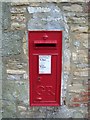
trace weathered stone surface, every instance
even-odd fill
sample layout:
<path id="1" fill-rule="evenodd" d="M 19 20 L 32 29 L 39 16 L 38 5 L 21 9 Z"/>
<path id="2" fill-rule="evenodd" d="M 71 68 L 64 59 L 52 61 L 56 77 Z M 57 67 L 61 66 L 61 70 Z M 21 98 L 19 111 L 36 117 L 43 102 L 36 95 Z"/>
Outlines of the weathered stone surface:
<path id="1" fill-rule="evenodd" d="M 69 92 L 78 93 L 85 92 L 86 91 L 84 86 L 81 84 L 76 84 L 72 85 L 69 85 L 69 90 L 68 88 Z"/>
<path id="2" fill-rule="evenodd" d="M 83 32 L 85 32 L 83 33 L 88 32 L 88 26 L 80 27 L 82 26 L 71 26 L 71 31 L 74 32 L 80 32 L 78 33 Z"/>
<path id="3" fill-rule="evenodd" d="M 79 76 L 88 76 L 88 70 L 85 71 L 77 72 L 74 73 L 74 75 Z"/>
<path id="4" fill-rule="evenodd" d="M 88 34 L 82 33 L 84 34 L 81 33 L 79 34 L 75 34 L 74 33 L 75 39 L 79 40 L 83 41 L 81 40 L 88 41 Z"/>
<path id="5" fill-rule="evenodd" d="M 66 62 L 70 61 L 71 53 L 71 51 L 67 49 L 65 49 L 64 52 L 65 58 L 65 62 Z"/>
<path id="6" fill-rule="evenodd" d="M 88 64 L 84 63 L 80 63 L 75 66 L 78 68 L 88 68 Z"/>
<path id="7" fill-rule="evenodd" d="M 29 4 L 28 0 L 25 0 L 25 2 L 15 2 L 15 1 L 11 3 L 11 6 L 18 6 L 19 5 L 20 6 L 25 5 L 29 5 Z"/>
<path id="8" fill-rule="evenodd" d="M 1 107 L 0 112 L 0 118 L 2 118 L 2 111 L 3 113 L 2 108 L 2 100 L 0 100 L 0 109 Z M 1 98 L 0 97 L 0 99 L 1 99 Z"/>
<path id="9" fill-rule="evenodd" d="M 83 45 L 86 49 L 87 48 L 89 47 L 89 42 L 87 41 L 83 41 Z"/>
<path id="10" fill-rule="evenodd" d="M 66 107 L 68 106 L 64 105 L 60 107 L 55 111 L 54 110 L 51 114 L 50 112 L 52 111 L 47 111 L 47 118 L 68 118 L 72 117 L 73 112 L 72 108 L 71 110 Z"/>
<path id="11" fill-rule="evenodd" d="M 24 70 L 11 70 L 13 69 L 9 70 L 7 68 L 7 73 L 10 74 L 25 74 L 27 72 Z"/>
<path id="12" fill-rule="evenodd" d="M 45 12 L 50 12 L 51 9 L 47 7 L 28 7 L 28 12 L 31 13 L 32 13 Z"/>
<path id="13" fill-rule="evenodd" d="M 0 119 L 2 119 L 2 56 L 1 58 L 2 54 L 2 3 L 0 3 L 0 109 L 1 107 L 0 112 Z"/>
<path id="14" fill-rule="evenodd" d="M 80 3 L 87 1 L 85 0 L 75 0 L 77 1 L 73 0 L 74 1 L 70 0 L 71 3 L 80 2 L 82 2 Z"/>
<path id="15" fill-rule="evenodd" d="M 79 111 L 76 112 L 76 110 L 73 114 L 73 118 L 83 118 L 83 113 L 82 113 Z"/>
<path id="16" fill-rule="evenodd" d="M 3 2 L 2 5 L 2 22 L 3 20 L 2 25 L 2 29 L 6 30 L 10 28 L 10 16 L 11 18 L 10 9 L 10 3 L 7 3 L 7 4 Z"/>
<path id="17" fill-rule="evenodd" d="M 78 31 L 79 32 L 73 32 L 71 36 L 71 39 L 73 39 L 73 42 L 72 40 L 74 47 L 73 51 L 74 49 L 75 51 L 76 52 L 77 51 L 78 53 L 77 49 L 84 49 L 82 48 L 86 49 L 85 48 L 87 49 L 89 44 L 88 43 L 88 34 L 82 33 Z M 88 54 L 87 52 L 88 52 L 87 50 L 86 53 L 85 52 L 86 51 L 83 51 L 84 53 L 85 57 L 86 55 L 85 54 Z M 76 53 L 75 53 L 75 54 L 76 54 Z"/>
<path id="18" fill-rule="evenodd" d="M 7 80 L 19 80 L 23 79 L 23 75 L 19 75 L 15 74 L 17 75 L 13 74 L 15 75 L 12 74 L 7 76 Z"/>
<path id="19" fill-rule="evenodd" d="M 72 52 L 72 60 L 75 62 L 83 63 L 81 62 L 86 63 L 88 62 L 88 51 L 81 50 L 77 50 L 77 52 Z"/>
<path id="20" fill-rule="evenodd" d="M 3 100 L 3 109 L 1 110 L 3 110 L 2 114 L 3 118 L 13 118 L 17 117 L 16 108 L 16 106 L 14 102 L 13 103 L 9 101 L 5 100 Z"/>
<path id="21" fill-rule="evenodd" d="M 13 31 L 11 32 L 7 32 L 3 33 L 3 37 L 2 46 L 3 52 L 2 50 L 2 55 L 5 56 L 17 54 L 20 54 L 22 50 L 22 42 L 23 32 L 19 31 Z"/>
<path id="22" fill-rule="evenodd" d="M 25 13 L 26 12 L 26 8 L 24 7 L 19 8 L 13 7 L 10 9 L 11 14 L 12 13 Z"/>
<path id="23" fill-rule="evenodd" d="M 25 112 L 27 109 L 26 107 L 22 106 L 18 106 L 18 110 L 21 111 Z"/>
<path id="24" fill-rule="evenodd" d="M 78 12 L 82 12 L 83 8 L 83 7 L 77 4 L 73 4 L 75 5 L 67 6 L 63 6 L 63 9 L 67 11 Z"/>
<path id="25" fill-rule="evenodd" d="M 26 22 L 26 18 L 23 14 L 19 14 L 17 15 L 13 15 L 11 16 L 11 20 L 14 22 L 21 22 L 25 23 Z"/>
<path id="26" fill-rule="evenodd" d="M 22 82 L 16 81 L 8 81 L 10 80 L 6 81 L 3 83 L 3 88 L 2 86 L 3 92 L 3 99 L 7 99 L 13 101 L 11 102 L 16 101 L 17 98 L 20 104 L 20 101 L 24 101 L 22 102 L 26 104 L 26 102 L 28 99 L 28 93 L 27 95 L 28 91 L 28 88 L 27 90 L 28 86 L 26 83 L 27 82 L 21 81 Z M 25 93 L 26 96 L 24 96 Z M 7 83 L 7 88 L 6 86 Z"/>
<path id="27" fill-rule="evenodd" d="M 65 19 L 61 17 L 63 17 L 62 14 L 62 13 L 58 7 L 53 4 L 50 5 L 48 4 L 44 5 L 43 6 L 43 7 L 38 8 L 38 9 L 33 7 L 31 7 L 28 9 L 32 8 L 31 9 L 33 8 L 33 11 L 31 10 L 32 11 L 30 12 L 34 12 L 33 18 L 29 21 L 28 25 L 28 29 L 37 29 L 50 30 L 54 29 L 55 31 L 55 29 L 62 30 L 64 29 L 65 30 L 63 21 L 61 20 Z M 46 13 L 43 13 L 43 9 L 44 11 Z M 40 12 L 42 13 L 37 13 Z M 44 9 L 45 7 L 45 11 Z M 54 8 L 54 12 L 53 10 Z"/>
<path id="28" fill-rule="evenodd" d="M 76 48 L 79 48 L 81 44 L 81 41 L 77 40 L 75 40 L 74 39 L 73 44 Z"/>
<path id="29" fill-rule="evenodd" d="M 88 25 L 88 21 L 83 17 L 78 18 L 80 17 L 71 17 L 69 18 L 68 19 L 68 23 L 73 23 L 78 24 L 82 25 L 80 24 L 84 24 Z"/>
<path id="30" fill-rule="evenodd" d="M 25 23 L 21 23 L 21 24 L 17 22 L 13 22 L 12 24 L 11 22 L 11 28 L 12 30 L 16 30 L 25 29 L 26 25 Z"/>

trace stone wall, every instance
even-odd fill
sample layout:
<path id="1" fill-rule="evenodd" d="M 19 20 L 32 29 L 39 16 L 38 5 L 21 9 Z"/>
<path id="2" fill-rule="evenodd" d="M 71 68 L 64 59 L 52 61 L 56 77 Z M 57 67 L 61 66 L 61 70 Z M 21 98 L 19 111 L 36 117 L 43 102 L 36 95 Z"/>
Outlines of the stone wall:
<path id="1" fill-rule="evenodd" d="M 48 2 L 44 3 L 34 2 L 30 2 L 26 1 L 28 2 L 7 3 L 3 3 L 3 39 L 2 45 L 3 51 L 2 57 L 3 63 L 3 83 L 2 88 L 3 96 L 3 106 L 2 113 L 3 117 L 10 118 L 10 117 L 21 118 L 76 118 L 83 118 L 88 117 L 88 93 L 89 95 L 88 86 L 88 31 L 88 19 L 87 4 L 85 1 L 75 2 L 66 1 L 60 2 L 52 2 L 52 0 L 49 4 Z M 62 97 L 61 95 L 62 102 L 62 106 L 58 107 L 30 107 L 29 104 L 29 94 L 28 89 L 29 91 L 28 66 L 28 50 L 27 48 L 28 44 L 27 33 L 27 29 L 44 29 L 42 28 L 49 29 L 59 29 L 64 30 L 63 39 L 63 56 L 62 89 Z M 57 12 L 55 14 L 51 7 L 53 6 L 54 10 L 59 11 L 58 15 Z M 38 20 L 41 20 L 40 25 L 39 27 L 37 26 L 38 22 Z M 48 21 L 45 21 L 45 17 L 46 17 Z M 56 23 L 56 21 L 58 21 L 58 25 L 54 23 Z M 55 17 L 54 22 L 53 21 L 54 16 Z M 44 22 L 46 24 L 44 27 Z"/>
<path id="2" fill-rule="evenodd" d="M 1 35 L 0 40 L 0 108 L 2 108 L 2 4 L 0 4 L 0 12 L 1 10 L 0 15 L 0 37 Z M 2 111 L 0 109 L 0 120 L 2 117 Z"/>

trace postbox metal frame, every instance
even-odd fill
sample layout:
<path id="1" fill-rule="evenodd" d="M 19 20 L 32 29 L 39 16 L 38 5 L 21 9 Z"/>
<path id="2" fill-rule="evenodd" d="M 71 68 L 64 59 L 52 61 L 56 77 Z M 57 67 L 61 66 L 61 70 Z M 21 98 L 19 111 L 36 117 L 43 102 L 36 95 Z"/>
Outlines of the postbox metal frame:
<path id="1" fill-rule="evenodd" d="M 57 30 L 55 31 L 41 30 L 43 31 L 30 31 L 32 30 L 28 31 L 28 44 L 29 52 L 28 50 L 29 60 L 29 90 L 30 106 L 60 106 L 61 104 L 60 98 L 61 96 L 61 79 L 62 75 L 61 77 L 62 73 L 62 31 Z M 34 73 L 33 68 L 34 64 L 32 62 L 34 57 L 31 56 L 37 56 L 36 58 L 38 62 L 38 56 L 41 55 L 51 55 L 51 57 L 53 56 L 57 56 L 57 60 L 56 63 L 58 60 L 58 64 L 57 62 L 56 64 L 58 68 L 57 70 L 56 68 L 56 74 L 57 72 L 56 79 L 57 79 L 56 86 L 56 92 L 55 97 L 56 95 L 56 100 L 55 102 L 51 101 L 50 103 L 50 101 L 46 102 L 47 101 L 42 102 L 40 100 L 40 102 L 38 101 L 34 103 L 33 100 L 33 93 L 34 95 L 33 90 L 34 86 L 33 83 L 34 85 L 33 78 Z M 51 33 L 52 35 L 53 43 L 52 40 L 49 40 L 49 42 L 44 42 L 40 39 L 38 38 L 42 36 L 38 36 L 38 33 L 44 34 L 43 39 L 49 39 L 47 35 L 49 33 Z M 35 35 L 32 41 L 31 38 L 32 40 L 32 35 L 33 33 L 35 34 L 36 32 L 36 37 Z M 55 40 L 55 36 L 53 39 L 53 34 L 54 34 L 56 35 L 56 33 L 59 37 L 56 36 L 56 38 Z M 47 48 L 44 44 L 46 44 L 47 45 L 48 43 L 48 47 Z M 49 47 L 49 44 L 52 44 L 52 47 Z M 46 49 L 48 49 L 47 51 L 49 50 L 49 52 L 47 52 L 46 53 Z M 54 60 L 51 59 L 51 64 Z M 36 68 L 39 68 L 38 64 Z M 55 50 L 57 52 L 52 52 Z M 33 52 L 32 49 L 32 48 L 34 48 Z M 59 40 L 57 40 L 58 37 Z M 44 49 L 43 46 L 43 44 L 44 45 Z M 39 46 L 39 51 L 38 49 Z M 57 46 L 54 46 L 55 45 Z M 35 60 L 34 61 L 35 63 Z M 51 70 L 52 72 L 52 69 Z"/>

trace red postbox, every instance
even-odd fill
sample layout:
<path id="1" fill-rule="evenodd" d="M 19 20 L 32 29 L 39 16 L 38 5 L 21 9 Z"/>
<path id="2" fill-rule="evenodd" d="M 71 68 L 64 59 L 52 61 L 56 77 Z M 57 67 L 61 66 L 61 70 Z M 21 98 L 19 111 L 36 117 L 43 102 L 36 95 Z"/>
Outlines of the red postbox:
<path id="1" fill-rule="evenodd" d="M 62 31 L 30 31 L 28 32 L 29 48 L 29 67 L 30 91 L 30 105 L 33 106 L 58 106 L 60 105 L 61 87 L 61 79 L 62 61 Z"/>

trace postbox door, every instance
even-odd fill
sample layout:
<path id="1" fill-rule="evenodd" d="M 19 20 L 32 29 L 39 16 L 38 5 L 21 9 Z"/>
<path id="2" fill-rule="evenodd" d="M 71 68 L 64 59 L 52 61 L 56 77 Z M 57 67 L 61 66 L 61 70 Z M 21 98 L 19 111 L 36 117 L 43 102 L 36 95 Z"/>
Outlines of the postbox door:
<path id="1" fill-rule="evenodd" d="M 31 77 L 32 81 L 31 85 L 32 83 L 31 94 L 32 92 L 31 97 L 31 103 L 32 107 L 34 105 L 38 106 L 39 105 L 41 106 L 46 105 L 55 106 L 56 104 L 56 106 L 60 105 L 60 99 L 58 98 L 60 98 L 59 94 L 60 96 L 59 90 L 60 92 L 59 88 L 60 90 L 60 84 L 58 84 L 57 69 L 58 64 L 57 59 L 58 61 L 58 55 L 55 54 L 51 55 L 42 54 L 40 55 L 33 55 L 33 62 L 32 69 L 33 73 L 32 73 L 33 75 Z"/>
<path id="2" fill-rule="evenodd" d="M 58 106 L 60 105 L 61 87 L 61 80 L 62 62 L 62 31 L 29 31 L 29 66 L 30 70 L 29 68 L 30 87 L 30 106 Z"/>

